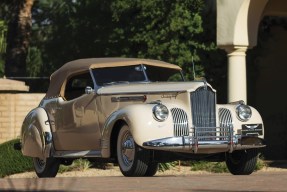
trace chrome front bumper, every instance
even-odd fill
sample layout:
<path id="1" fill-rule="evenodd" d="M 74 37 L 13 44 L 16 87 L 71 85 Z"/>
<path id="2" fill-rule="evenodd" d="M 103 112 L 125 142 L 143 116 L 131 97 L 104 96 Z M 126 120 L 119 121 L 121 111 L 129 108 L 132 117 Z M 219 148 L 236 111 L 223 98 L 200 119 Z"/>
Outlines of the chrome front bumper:
<path id="1" fill-rule="evenodd" d="M 219 151 L 232 152 L 235 150 L 239 150 L 255 148 L 261 148 L 266 146 L 263 139 L 256 136 L 251 136 L 233 135 L 233 130 L 230 126 L 230 128 L 212 128 L 216 131 L 206 131 L 206 129 L 202 129 L 205 131 L 194 131 L 191 135 L 193 136 L 184 136 L 163 138 L 155 140 L 149 141 L 143 143 L 143 147 L 151 149 L 172 151 L 173 150 L 179 150 L 190 151 L 194 153 L 198 153 L 198 150 L 203 149 L 214 149 L 215 152 L 217 148 Z M 206 136 L 205 133 L 213 133 L 213 135 Z"/>

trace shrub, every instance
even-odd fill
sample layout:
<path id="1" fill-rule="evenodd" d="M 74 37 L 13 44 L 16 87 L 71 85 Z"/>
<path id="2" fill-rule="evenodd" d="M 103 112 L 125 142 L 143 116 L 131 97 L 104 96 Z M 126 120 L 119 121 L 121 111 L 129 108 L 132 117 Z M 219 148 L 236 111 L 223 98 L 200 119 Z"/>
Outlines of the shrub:
<path id="1" fill-rule="evenodd" d="M 264 162 L 264 157 L 262 156 L 258 158 L 255 170 L 257 171 L 258 170 L 264 169 L 262 168 L 269 166 L 265 163 L 267 162 Z"/>
<path id="2" fill-rule="evenodd" d="M 85 171 L 89 169 L 92 165 L 87 159 L 77 159 L 73 161 L 72 165 L 67 166 L 63 165 L 60 165 L 59 173 L 61 173 L 71 171 Z"/>
<path id="3" fill-rule="evenodd" d="M 29 171 L 33 169 L 33 167 L 32 158 L 23 156 L 21 152 L 22 151 L 15 150 L 14 148 L 14 144 L 20 141 L 18 140 L 20 139 L 16 139 L 0 144 L 0 177 L 2 177 L 13 174 L 18 173 Z"/>
<path id="4" fill-rule="evenodd" d="M 226 166 L 225 162 L 214 162 L 198 161 L 191 161 L 190 163 L 191 167 L 191 171 L 204 171 L 218 173 L 222 173 L 229 172 Z"/>
<path id="5" fill-rule="evenodd" d="M 159 165 L 158 171 L 163 172 L 167 170 L 169 170 L 176 166 L 177 166 L 177 161 L 173 161 L 175 162 L 161 163 Z"/>

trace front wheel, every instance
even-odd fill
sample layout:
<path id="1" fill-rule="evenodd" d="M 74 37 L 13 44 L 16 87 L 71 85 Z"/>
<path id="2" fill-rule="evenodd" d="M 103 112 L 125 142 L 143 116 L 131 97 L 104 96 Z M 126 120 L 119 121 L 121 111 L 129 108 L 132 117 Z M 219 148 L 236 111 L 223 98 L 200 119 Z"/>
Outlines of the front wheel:
<path id="1" fill-rule="evenodd" d="M 155 175 L 157 172 L 159 167 L 159 163 L 155 162 L 150 162 L 148 165 L 147 171 L 146 172 L 144 176 L 150 177 Z"/>
<path id="2" fill-rule="evenodd" d="M 33 158 L 33 162 L 35 171 L 38 177 L 41 178 L 50 177 L 54 177 L 56 176 L 59 169 L 60 161 L 58 159 L 52 158 L 41 159 L 39 158 Z"/>
<path id="3" fill-rule="evenodd" d="M 234 175 L 248 175 L 252 173 L 255 170 L 257 162 L 259 151 L 258 153 L 258 149 L 249 149 L 247 150 L 243 150 L 235 151 L 231 153 L 227 153 L 226 156 L 226 164 L 227 166 L 229 171 Z"/>
<path id="4" fill-rule="evenodd" d="M 135 176 L 152 176 L 156 173 L 157 169 L 157 164 L 151 163 L 150 158 L 150 151 L 140 148 L 135 142 L 131 134 L 127 125 L 123 125 L 118 135 L 117 144 L 117 157 L 119 166 L 121 171 L 124 176 L 134 177 Z"/>

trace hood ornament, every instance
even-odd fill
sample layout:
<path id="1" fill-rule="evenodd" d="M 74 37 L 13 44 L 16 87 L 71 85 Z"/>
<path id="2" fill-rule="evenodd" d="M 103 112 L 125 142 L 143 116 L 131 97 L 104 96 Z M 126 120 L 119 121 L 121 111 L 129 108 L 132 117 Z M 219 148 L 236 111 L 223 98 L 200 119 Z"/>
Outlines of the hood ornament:
<path id="1" fill-rule="evenodd" d="M 206 79 L 203 80 L 204 86 L 204 90 L 207 90 L 207 83 Z"/>

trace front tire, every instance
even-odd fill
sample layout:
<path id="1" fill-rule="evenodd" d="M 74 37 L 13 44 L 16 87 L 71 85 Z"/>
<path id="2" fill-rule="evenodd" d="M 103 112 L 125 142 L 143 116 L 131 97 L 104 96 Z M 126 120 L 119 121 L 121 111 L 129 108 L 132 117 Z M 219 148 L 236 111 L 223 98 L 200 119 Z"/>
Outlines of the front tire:
<path id="1" fill-rule="evenodd" d="M 258 149 L 250 149 L 246 150 L 243 150 L 235 151 L 232 153 L 227 153 L 226 156 L 226 164 L 228 168 L 229 171 L 234 175 L 249 175 L 255 170 L 257 162 L 259 151 L 258 153 Z"/>
<path id="2" fill-rule="evenodd" d="M 132 177 L 139 176 L 152 176 L 156 173 L 157 169 L 157 164 L 155 167 L 155 164 L 150 162 L 150 151 L 140 148 L 135 142 L 131 134 L 127 125 L 123 125 L 118 135 L 117 144 L 117 157 L 119 166 L 121 171 L 124 176 Z"/>
<path id="3" fill-rule="evenodd" d="M 37 175 L 39 178 L 54 177 L 56 176 L 59 169 L 60 161 L 54 158 L 47 158 L 43 160 L 44 159 L 37 158 L 33 158 L 33 162 L 35 171 Z"/>
<path id="4" fill-rule="evenodd" d="M 148 166 L 147 170 L 144 176 L 150 177 L 155 175 L 157 172 L 159 167 L 159 163 L 155 162 L 150 162 Z"/>

